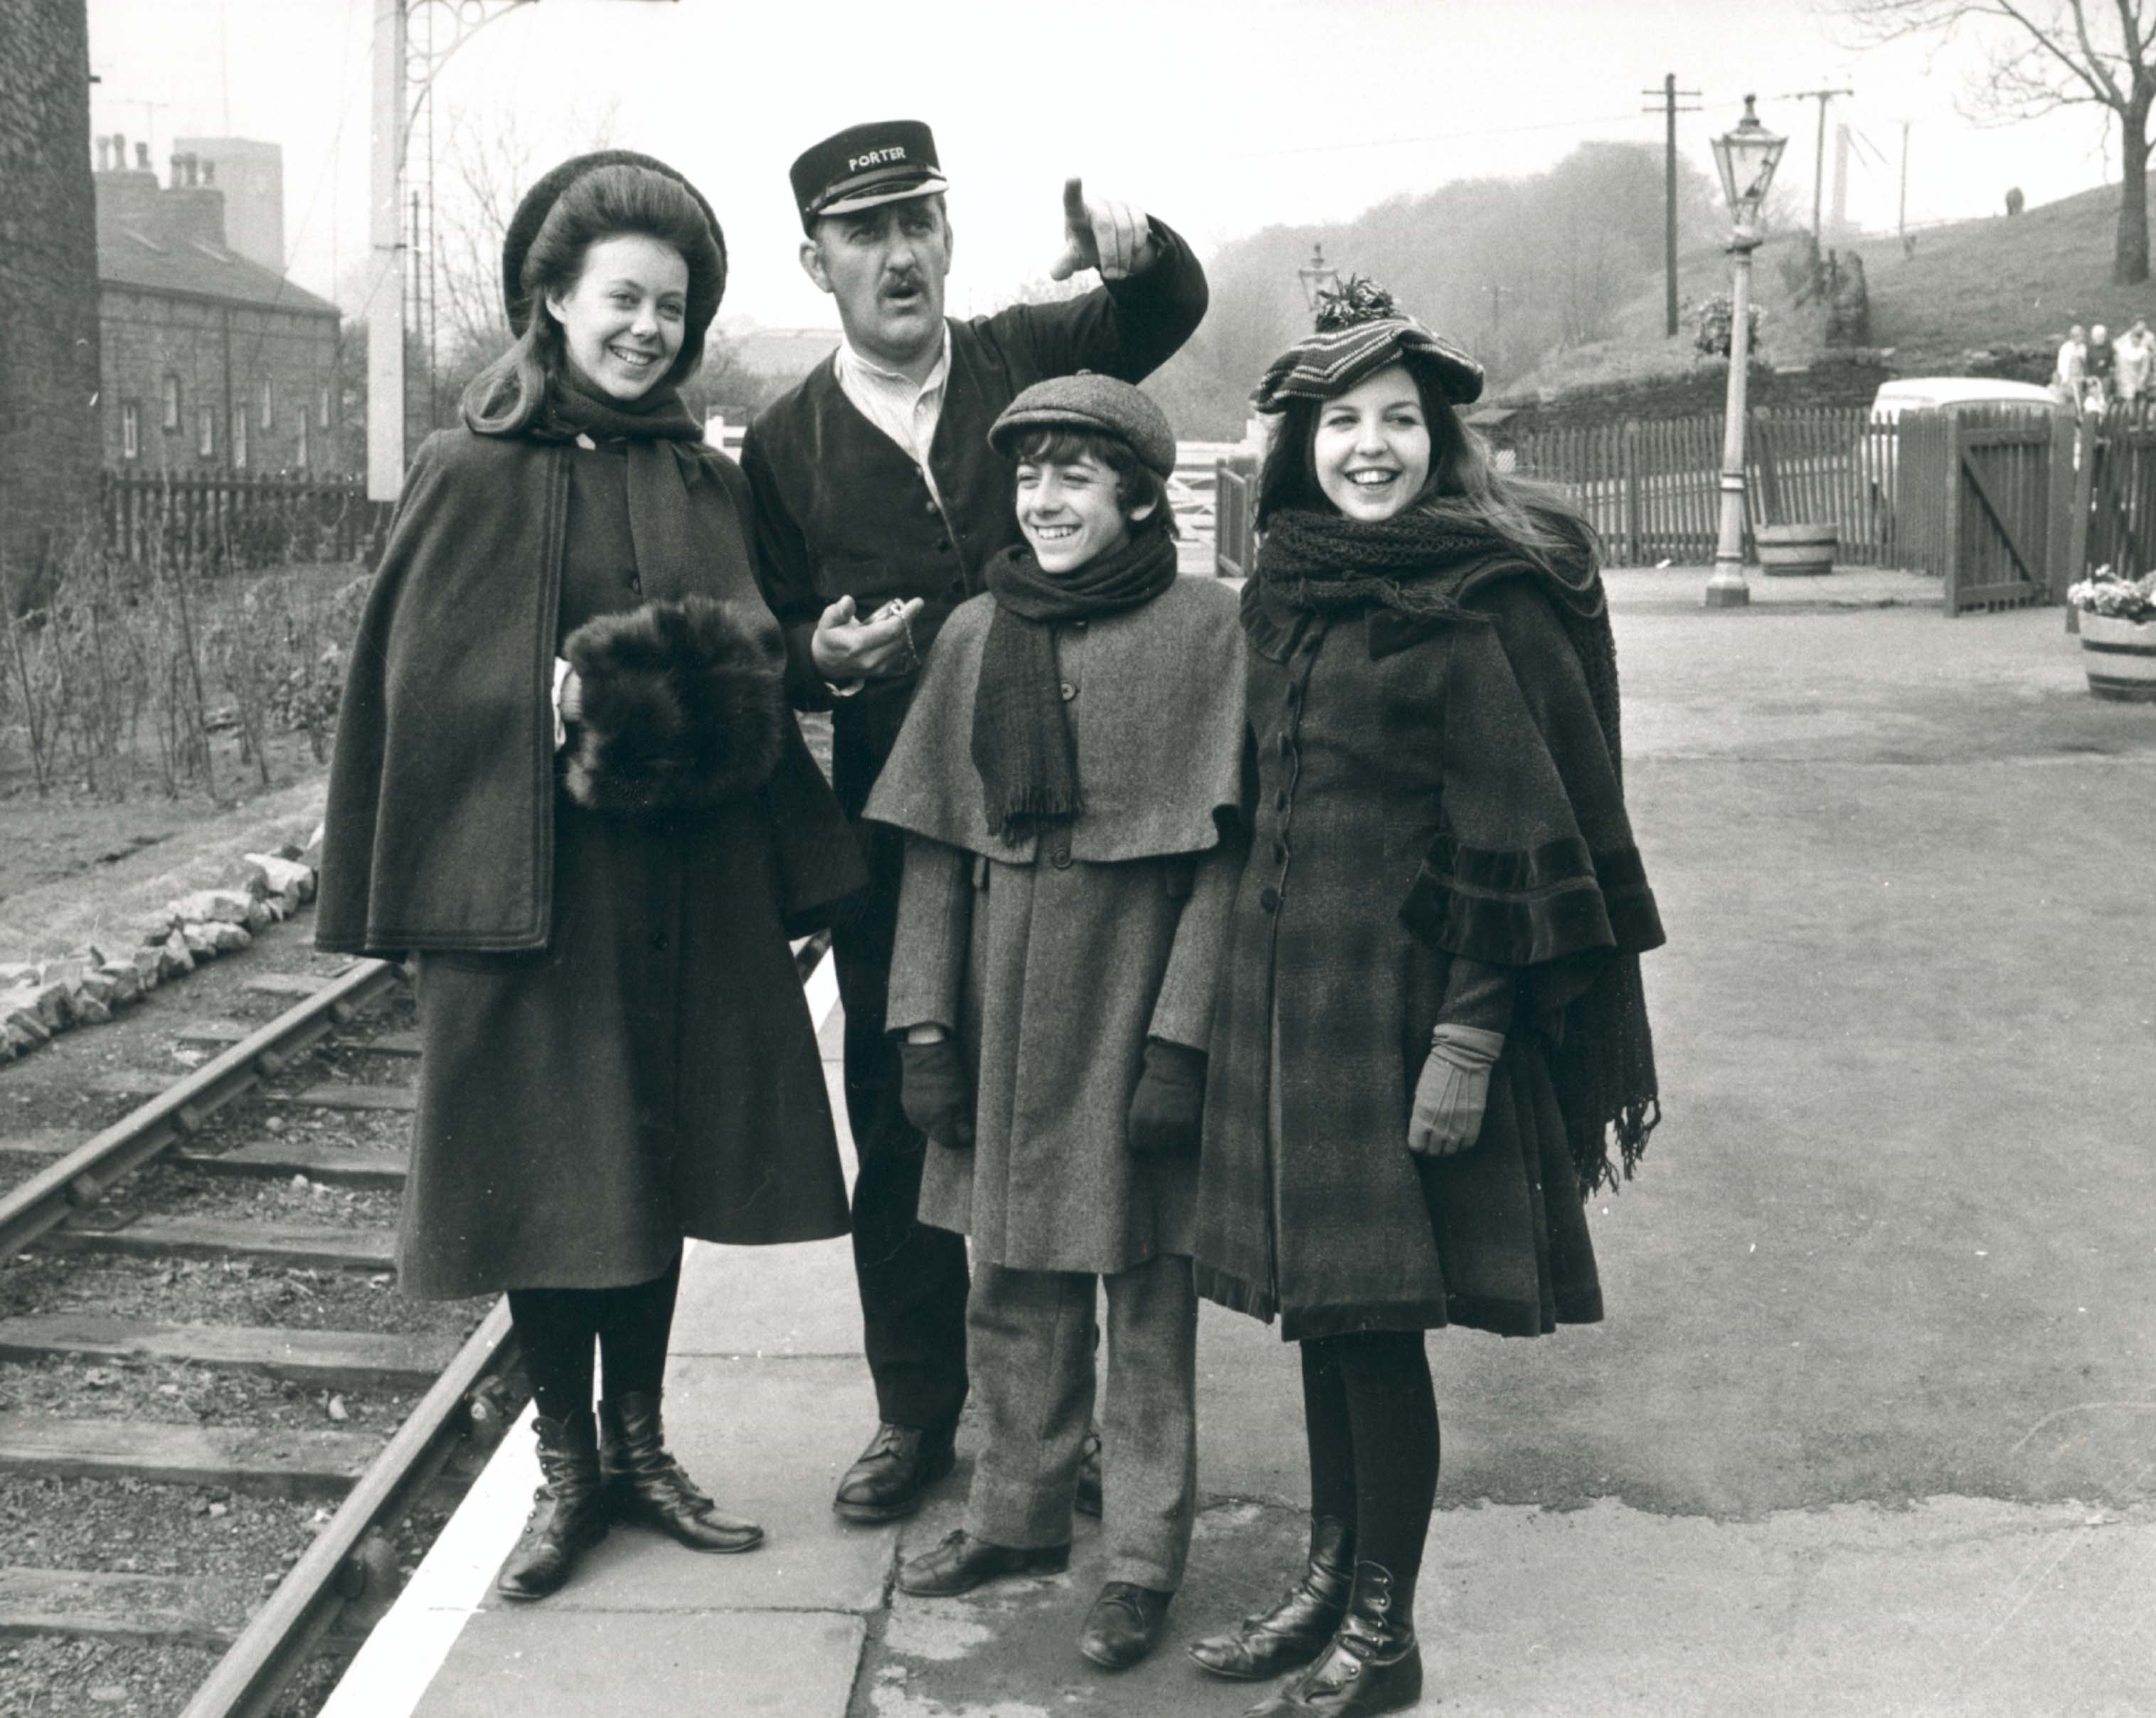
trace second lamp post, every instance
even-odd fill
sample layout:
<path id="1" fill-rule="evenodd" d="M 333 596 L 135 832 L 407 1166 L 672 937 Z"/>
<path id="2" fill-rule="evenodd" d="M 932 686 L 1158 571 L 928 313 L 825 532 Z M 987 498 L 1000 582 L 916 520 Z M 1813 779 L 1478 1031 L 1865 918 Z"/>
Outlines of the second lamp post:
<path id="1" fill-rule="evenodd" d="M 1745 467 L 1746 388 L 1750 350 L 1750 285 L 1752 253 L 1761 242 L 1762 206 L 1787 139 L 1768 131 L 1755 117 L 1753 95 L 1746 95 L 1743 119 L 1733 129 L 1712 141 L 1712 149 L 1734 225 L 1729 251 L 1732 260 L 1728 370 L 1718 532 L 1714 568 L 1703 595 L 1706 607 L 1729 607 L 1748 603 L 1749 592 L 1743 571 L 1745 512 Z"/>

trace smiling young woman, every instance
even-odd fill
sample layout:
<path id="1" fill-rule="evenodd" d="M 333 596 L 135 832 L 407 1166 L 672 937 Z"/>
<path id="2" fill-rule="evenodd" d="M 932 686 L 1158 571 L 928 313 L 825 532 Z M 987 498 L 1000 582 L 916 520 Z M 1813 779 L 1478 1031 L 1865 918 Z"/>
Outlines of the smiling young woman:
<path id="1" fill-rule="evenodd" d="M 422 1299 L 506 1291 L 537 1404 L 542 1507 L 499 1582 L 509 1598 L 552 1593 L 613 1522 L 639 1521 L 701 1551 L 747 1551 L 762 1537 L 692 1485 L 664 1446 L 659 1401 L 685 1235 L 743 1244 L 822 1238 L 846 1232 L 847 1204 L 819 1053 L 789 948 L 863 878 L 851 835 L 783 702 L 783 643 L 752 575 L 745 478 L 703 439 L 675 386 L 696 368 L 725 281 L 724 244 L 707 205 L 678 175 L 650 158 L 615 152 L 568 162 L 527 193 L 506 236 L 504 291 L 516 342 L 467 391 L 464 426 L 430 436 L 413 461 L 354 651 L 331 773 L 317 942 L 325 949 L 418 958 L 424 1067 L 399 1242 L 400 1287 Z M 605 1387 L 594 1418 L 595 1345 Z"/>
<path id="2" fill-rule="evenodd" d="M 1602 1316 L 1582 1196 L 1640 1152 L 1657 1090 L 1635 957 L 1663 939 L 1621 795 L 1614 656 L 1591 533 L 1558 496 L 1495 473 L 1457 412 L 1481 387 L 1475 361 L 1358 280 L 1322 311 L 1319 327 L 1267 372 L 1257 402 L 1281 419 L 1260 481 L 1263 549 L 1243 601 L 1258 805 L 1250 859 L 1240 881 L 1210 1047 L 1196 1247 L 1200 1293 L 1281 1326 L 1301 1345 L 1313 1520 L 1307 1564 L 1279 1604 L 1192 1647 L 1200 1665 L 1222 1677 L 1257 1679 L 1306 1665 L 1257 1713 L 1375 1714 L 1414 1704 L 1422 1685 L 1413 1607 L 1439 1469 L 1439 1426 L 1424 1333 L 1448 1323 L 1526 1337 Z"/>

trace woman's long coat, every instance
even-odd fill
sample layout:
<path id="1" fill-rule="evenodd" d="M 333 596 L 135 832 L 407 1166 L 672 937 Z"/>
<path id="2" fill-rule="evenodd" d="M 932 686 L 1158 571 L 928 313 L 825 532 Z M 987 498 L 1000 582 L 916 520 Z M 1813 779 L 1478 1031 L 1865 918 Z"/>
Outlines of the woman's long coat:
<path id="1" fill-rule="evenodd" d="M 639 609 L 646 595 L 629 526 L 625 450 L 461 435 L 430 440 L 392 536 L 362 633 L 341 727 L 326 841 L 325 945 L 387 954 L 418 945 L 423 1042 L 414 1140 L 400 1232 L 400 1273 L 406 1292 L 439 1299 L 519 1287 L 603 1287 L 644 1281 L 666 1270 L 686 1235 L 742 1245 L 821 1238 L 846 1231 L 846 1201 L 821 1064 L 788 939 L 859 881 L 860 865 L 828 790 L 782 711 L 780 764 L 763 786 L 705 810 L 633 819 L 587 810 L 562 790 L 545 687 L 559 642 L 585 620 Z M 681 455 L 699 548 L 698 591 L 768 619 L 754 589 L 742 525 L 747 490 L 732 464 L 696 449 Z"/>
<path id="2" fill-rule="evenodd" d="M 1260 769 L 1254 848 L 1236 898 L 1210 1063 L 1197 1247 L 1201 1292 L 1305 1338 L 1362 1327 L 1419 1329 L 1455 1322 L 1517 1335 L 1601 1317 L 1600 1291 L 1563 1124 L 1548 1074 L 1545 1030 L 1610 950 L 1655 947 L 1661 934 L 1579 661 L 1537 578 L 1516 567 L 1482 582 L 1455 618 L 1410 619 L 1380 607 L 1317 616 L 1257 603 L 1251 618 L 1249 704 Z M 1441 1018 L 1506 1031 L 1478 1142 L 1453 1157 L 1419 1158 L 1405 1144 L 1414 1090 Z"/>
<path id="3" fill-rule="evenodd" d="M 1196 1159 L 1132 1154 L 1126 1125 L 1148 1036 L 1202 1051 L 1209 1041 L 1227 915 L 1244 851 L 1242 639 L 1233 594 L 1209 579 L 1183 579 L 1142 609 L 1055 629 L 1059 679 L 1076 739 L 1083 810 L 1073 823 L 1014 847 L 988 834 L 978 776 L 969 760 L 974 691 L 994 599 L 979 597 L 957 610 L 934 646 L 919 694 L 866 814 L 909 831 L 887 1020 L 892 1031 L 932 1021 L 955 1028 L 978 1094 L 973 1149 L 931 1144 L 918 1206 L 921 1221 L 969 1235 L 975 1259 L 1014 1268 L 1116 1273 L 1156 1257 L 1192 1252 Z"/>

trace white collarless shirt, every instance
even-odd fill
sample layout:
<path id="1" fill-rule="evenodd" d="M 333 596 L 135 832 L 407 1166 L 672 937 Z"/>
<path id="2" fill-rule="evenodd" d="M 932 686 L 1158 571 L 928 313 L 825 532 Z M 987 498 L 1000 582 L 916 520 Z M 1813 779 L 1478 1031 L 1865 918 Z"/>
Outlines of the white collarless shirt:
<path id="1" fill-rule="evenodd" d="M 834 358 L 835 378 L 848 399 L 913 460 L 940 507 L 942 502 L 929 462 L 930 450 L 940 419 L 949 373 L 950 334 L 947 321 L 944 327 L 942 351 L 926 379 L 919 383 L 863 356 L 843 338 Z"/>

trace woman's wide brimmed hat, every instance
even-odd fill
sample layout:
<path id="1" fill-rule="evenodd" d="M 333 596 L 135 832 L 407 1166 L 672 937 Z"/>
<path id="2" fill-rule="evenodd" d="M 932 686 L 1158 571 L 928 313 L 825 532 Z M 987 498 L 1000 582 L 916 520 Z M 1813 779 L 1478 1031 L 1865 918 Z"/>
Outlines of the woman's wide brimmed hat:
<path id="1" fill-rule="evenodd" d="M 570 185 L 592 172 L 618 166 L 636 167 L 660 173 L 683 186 L 701 212 L 709 231 L 710 244 L 684 258 L 690 275 L 682 354 L 676 363 L 676 374 L 687 375 L 701 358 L 705 336 L 723 296 L 726 274 L 726 255 L 722 230 L 707 200 L 684 175 L 667 163 L 637 152 L 608 149 L 574 157 L 552 169 L 528 190 L 518 205 L 505 234 L 502 263 L 505 306 L 512 332 L 521 335 L 532 313 L 531 296 L 521 280 L 526 258 L 548 214 Z"/>
<path id="2" fill-rule="evenodd" d="M 1254 406 L 1260 413 L 1278 413 L 1293 399 L 1331 399 L 1394 363 L 1405 363 L 1430 376 L 1442 398 L 1455 406 L 1468 404 L 1481 396 L 1485 379 L 1482 367 L 1464 349 L 1397 308 L 1389 292 L 1360 276 L 1350 276 L 1337 290 L 1319 294 L 1314 332 L 1273 361 L 1253 395 Z"/>

